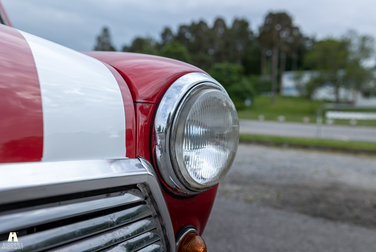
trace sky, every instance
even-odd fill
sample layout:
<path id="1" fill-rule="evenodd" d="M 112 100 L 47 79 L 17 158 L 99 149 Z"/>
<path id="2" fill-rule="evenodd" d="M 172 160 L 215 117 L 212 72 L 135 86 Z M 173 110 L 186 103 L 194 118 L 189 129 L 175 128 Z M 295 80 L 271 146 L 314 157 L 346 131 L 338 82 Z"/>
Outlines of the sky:
<path id="1" fill-rule="evenodd" d="M 361 34 L 366 34 L 376 37 L 376 18 L 375 14 L 376 0 L 317 0 L 313 1 L 299 0 L 157 0 L 61 0 L 1 0 L 14 27 L 79 51 L 92 50 L 96 40 L 96 36 L 100 33 L 103 26 L 109 27 L 113 43 L 119 51 L 125 44 L 129 45 L 136 36 L 150 36 L 158 40 L 164 27 L 168 26 L 175 32 L 180 24 L 188 24 L 194 21 L 204 20 L 211 26 L 217 17 L 223 17 L 229 26 L 235 18 L 246 18 L 250 23 L 251 29 L 256 33 L 268 12 L 285 11 L 293 17 L 294 24 L 298 26 L 304 34 L 320 39 L 330 36 L 338 37 L 350 29 L 355 29 Z"/>

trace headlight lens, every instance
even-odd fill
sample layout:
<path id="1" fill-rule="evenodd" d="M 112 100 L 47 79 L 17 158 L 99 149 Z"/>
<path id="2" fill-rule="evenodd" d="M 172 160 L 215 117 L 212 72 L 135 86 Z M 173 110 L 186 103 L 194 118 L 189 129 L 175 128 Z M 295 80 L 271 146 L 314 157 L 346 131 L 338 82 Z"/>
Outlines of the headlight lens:
<path id="1" fill-rule="evenodd" d="M 171 145 L 171 156 L 173 159 L 174 167 L 178 167 L 177 171 L 182 176 L 178 176 L 186 183 L 188 187 L 194 190 L 210 187 L 218 183 L 227 173 L 230 168 L 235 156 L 238 145 L 238 130 L 239 126 L 238 117 L 234 105 L 228 95 L 221 90 L 213 88 L 207 88 L 202 84 L 189 93 L 181 106 L 173 127 L 172 135 L 171 139 L 175 139 L 175 143 Z"/>

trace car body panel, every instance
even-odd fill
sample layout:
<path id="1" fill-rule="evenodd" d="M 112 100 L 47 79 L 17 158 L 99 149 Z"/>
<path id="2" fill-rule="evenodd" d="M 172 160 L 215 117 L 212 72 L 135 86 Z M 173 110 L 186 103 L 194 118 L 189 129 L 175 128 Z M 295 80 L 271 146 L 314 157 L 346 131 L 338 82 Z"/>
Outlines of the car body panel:
<path id="1" fill-rule="evenodd" d="M 0 163 L 37 161 L 41 160 L 43 152 L 43 119 L 40 89 L 37 71 L 31 50 L 23 36 L 15 29 L 0 24 L 0 92 L 1 96 L 0 103 L 0 116 L 1 120 L 0 129 Z"/>
<path id="2" fill-rule="evenodd" d="M 167 58 L 150 55 L 135 53 L 107 52 L 83 52 L 86 54 L 107 63 L 115 68 L 123 77 L 128 84 L 135 102 L 157 104 L 170 85 L 178 78 L 188 73 L 195 72 L 206 73 L 202 70 L 189 64 L 179 61 Z"/>
<path id="3" fill-rule="evenodd" d="M 2 147 L 2 162 L 37 161 L 47 161 L 122 158 L 127 156 L 134 157 L 135 153 L 135 123 L 133 102 L 128 88 L 123 78 L 110 66 L 86 55 L 80 53 L 32 35 L 1 25 L 0 29 L 3 45 L 0 49 L 3 60 L 1 64 L 7 67 L 7 71 L 1 71 L 3 94 L 9 94 L 3 102 L 0 115 L 3 130 Z M 126 153 L 126 139 L 130 139 L 130 151 Z M 20 147 L 29 150 L 19 154 L 11 154 L 20 152 Z M 13 155 L 34 155 L 30 157 L 17 157 Z"/>

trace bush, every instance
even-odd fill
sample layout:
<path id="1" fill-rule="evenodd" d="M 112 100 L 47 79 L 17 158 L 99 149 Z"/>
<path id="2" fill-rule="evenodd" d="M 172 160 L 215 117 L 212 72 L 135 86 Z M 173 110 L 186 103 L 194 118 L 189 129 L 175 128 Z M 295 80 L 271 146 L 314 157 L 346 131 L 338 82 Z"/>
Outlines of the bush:
<path id="1" fill-rule="evenodd" d="M 257 95 L 258 94 L 270 93 L 272 90 L 271 91 L 272 82 L 271 78 L 268 78 L 265 76 L 252 75 L 249 77 L 252 84 Z"/>
<path id="2" fill-rule="evenodd" d="M 226 62 L 222 63 L 217 63 L 213 65 L 209 71 L 209 74 L 215 79 L 222 84 L 238 109 L 246 107 L 244 103 L 246 98 L 250 98 L 253 99 L 256 93 L 252 84 L 249 77 L 243 75 L 244 70 L 242 66 L 231 63 Z"/>
<path id="3" fill-rule="evenodd" d="M 189 63 L 191 62 L 191 58 L 188 51 L 186 47 L 179 42 L 177 40 L 166 45 L 162 50 L 161 55 L 165 57 L 171 58 Z"/>

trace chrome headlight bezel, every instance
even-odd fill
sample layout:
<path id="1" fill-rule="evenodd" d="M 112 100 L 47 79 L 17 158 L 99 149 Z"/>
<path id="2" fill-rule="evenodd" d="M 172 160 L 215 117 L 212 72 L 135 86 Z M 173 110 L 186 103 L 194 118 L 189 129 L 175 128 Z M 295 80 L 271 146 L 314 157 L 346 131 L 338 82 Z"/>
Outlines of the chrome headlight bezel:
<path id="1" fill-rule="evenodd" d="M 214 89 L 224 93 L 224 94 L 228 96 L 226 90 L 215 80 L 206 74 L 200 73 L 189 73 L 179 78 L 171 85 L 162 98 L 158 106 L 154 121 L 154 131 L 155 157 L 159 172 L 168 189 L 175 194 L 182 196 L 187 196 L 197 194 L 212 187 L 203 188 L 199 188 L 191 185 L 192 181 L 188 181 L 179 167 L 177 159 L 174 154 L 175 153 L 175 134 L 177 129 L 179 116 L 181 113 L 186 102 L 192 94 L 201 90 L 208 89 Z"/>

